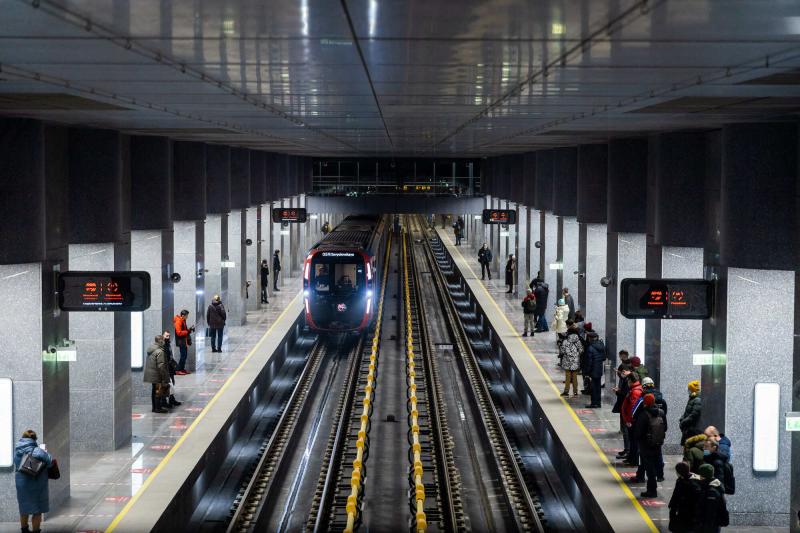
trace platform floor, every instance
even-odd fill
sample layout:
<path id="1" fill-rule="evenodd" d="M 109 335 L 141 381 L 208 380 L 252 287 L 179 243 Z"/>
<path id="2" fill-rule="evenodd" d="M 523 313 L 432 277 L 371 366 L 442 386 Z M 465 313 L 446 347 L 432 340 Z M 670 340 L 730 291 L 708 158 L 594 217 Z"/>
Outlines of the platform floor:
<path id="1" fill-rule="evenodd" d="M 184 376 L 176 376 L 175 396 L 183 404 L 167 414 L 153 414 L 149 403 L 135 403 L 132 412 L 133 435 L 131 443 L 112 452 L 77 452 L 72 455 L 71 497 L 65 505 L 46 516 L 42 529 L 47 532 L 64 531 L 96 532 L 104 531 L 153 470 L 187 429 L 193 420 L 257 343 L 267 329 L 297 295 L 300 288 L 300 278 L 286 279 L 281 290 L 270 297 L 270 304 L 260 311 L 248 312 L 246 326 L 226 328 L 222 353 L 206 353 L 204 365 L 195 373 Z M 0 523 L 0 533 L 20 532 L 19 524 L 15 522 Z M 141 379 L 141 374 L 136 372 L 133 379 Z"/>
<path id="2" fill-rule="evenodd" d="M 645 483 L 634 483 L 636 468 L 624 466 L 621 460 L 616 459 L 616 454 L 623 449 L 622 435 L 619 431 L 619 415 L 611 412 L 616 397 L 611 389 L 615 384 L 610 384 L 603 389 L 602 409 L 585 409 L 590 400 L 588 395 L 573 397 L 571 389 L 567 401 L 620 474 L 629 484 L 632 493 L 637 496 L 646 489 Z M 683 457 L 675 455 L 666 455 L 665 459 L 665 481 L 658 484 L 658 497 L 638 500 L 660 531 L 668 531 L 669 511 L 667 506 L 676 482 L 674 466 Z M 508 294 L 503 278 L 493 273 L 493 278 L 480 281 L 520 335 L 524 330 L 521 303 L 526 287 L 515 287 L 515 293 Z M 553 382 L 563 388 L 564 372 L 557 365 L 557 353 L 555 332 L 538 333 L 533 337 L 522 337 L 539 363 L 545 368 Z M 477 253 L 463 240 L 462 246 L 450 248 L 460 252 L 470 263 L 474 273 L 480 276 L 480 266 L 477 262 Z M 725 532 L 750 532 L 768 533 L 786 532 L 785 528 L 761 526 L 724 527 Z M 552 322 L 552 302 L 547 302 L 551 309 L 547 316 L 548 323 Z M 674 406 L 674 402 L 669 404 L 670 408 L 683 409 L 683 405 Z M 450 239 L 446 244 L 453 244 L 454 240 Z M 579 377 L 579 389 L 583 382 Z M 590 315 L 586 321 L 593 321 Z M 445 236 L 446 242 L 450 235 Z"/>

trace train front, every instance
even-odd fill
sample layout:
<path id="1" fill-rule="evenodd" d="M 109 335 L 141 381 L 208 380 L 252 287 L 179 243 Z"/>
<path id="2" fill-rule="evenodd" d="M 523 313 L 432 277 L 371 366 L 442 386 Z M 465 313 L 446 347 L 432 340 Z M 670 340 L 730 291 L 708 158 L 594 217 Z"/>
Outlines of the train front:
<path id="1" fill-rule="evenodd" d="M 312 250 L 307 258 L 304 267 L 304 293 L 307 325 L 314 330 L 328 332 L 360 332 L 368 325 L 371 316 L 373 303 L 373 274 L 369 256 L 361 250 L 341 249 L 323 250 L 323 249 Z"/>

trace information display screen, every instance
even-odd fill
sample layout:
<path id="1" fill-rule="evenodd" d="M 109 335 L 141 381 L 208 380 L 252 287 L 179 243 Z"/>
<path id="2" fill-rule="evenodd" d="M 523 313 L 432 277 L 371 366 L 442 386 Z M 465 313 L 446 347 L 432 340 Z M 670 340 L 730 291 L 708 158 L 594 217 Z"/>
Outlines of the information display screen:
<path id="1" fill-rule="evenodd" d="M 150 305 L 151 278 L 147 271 L 69 271 L 58 274 L 59 308 L 64 311 L 108 311 L 135 312 L 147 310 Z"/>
<path id="2" fill-rule="evenodd" d="M 482 211 L 482 220 L 484 224 L 516 224 L 516 210 L 502 210 L 486 209 Z"/>
<path id="3" fill-rule="evenodd" d="M 274 208 L 272 211 L 272 220 L 276 223 L 305 223 L 307 220 L 307 210 L 304 208 Z"/>
<path id="4" fill-rule="evenodd" d="M 652 279 L 628 278 L 622 280 L 620 285 L 621 291 L 620 311 L 623 316 L 634 319 L 640 318 L 669 319 L 705 319 L 710 317 L 713 310 L 713 287 L 711 282 L 703 279 Z"/>

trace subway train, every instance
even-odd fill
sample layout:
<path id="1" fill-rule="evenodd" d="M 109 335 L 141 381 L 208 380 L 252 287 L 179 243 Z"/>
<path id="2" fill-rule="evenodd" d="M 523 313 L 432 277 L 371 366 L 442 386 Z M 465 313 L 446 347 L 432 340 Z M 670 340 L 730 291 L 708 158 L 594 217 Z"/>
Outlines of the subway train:
<path id="1" fill-rule="evenodd" d="M 347 217 L 310 250 L 303 267 L 303 282 L 306 323 L 311 330 L 328 333 L 363 332 L 372 319 L 380 285 L 380 277 L 388 236 L 387 232 L 388 224 L 383 216 L 357 215 Z"/>

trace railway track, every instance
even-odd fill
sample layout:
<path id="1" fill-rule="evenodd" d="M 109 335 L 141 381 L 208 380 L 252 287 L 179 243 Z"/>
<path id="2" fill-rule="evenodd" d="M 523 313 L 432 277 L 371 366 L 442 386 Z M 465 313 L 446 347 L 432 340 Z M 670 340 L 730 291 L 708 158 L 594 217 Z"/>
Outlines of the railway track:
<path id="1" fill-rule="evenodd" d="M 395 529 L 413 531 L 546 531 L 535 487 L 527 478 L 525 468 L 493 398 L 472 338 L 461 323 L 458 299 L 453 297 L 452 273 L 441 248 L 432 240 L 420 218 L 405 218 L 405 230 L 390 241 L 384 260 L 375 321 L 360 339 L 318 338 L 312 347 L 305 366 L 269 440 L 261 446 L 257 462 L 232 507 L 227 532 L 304 529 L 309 532 Z M 397 315 L 390 315 L 388 300 L 397 297 Z M 384 328 L 385 322 L 397 320 L 396 327 Z"/>

